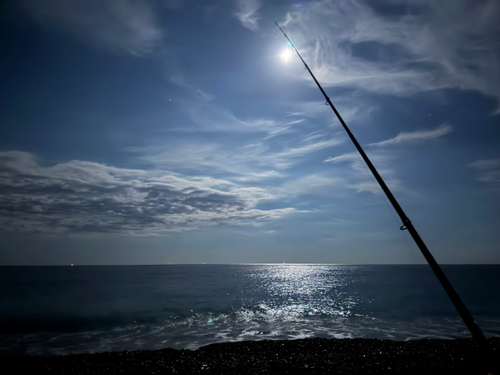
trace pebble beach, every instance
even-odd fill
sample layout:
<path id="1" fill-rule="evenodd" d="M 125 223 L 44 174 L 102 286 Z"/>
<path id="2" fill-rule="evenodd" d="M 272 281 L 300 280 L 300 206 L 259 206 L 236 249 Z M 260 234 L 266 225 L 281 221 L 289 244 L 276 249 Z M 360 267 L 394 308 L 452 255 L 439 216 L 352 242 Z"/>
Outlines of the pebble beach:
<path id="1" fill-rule="evenodd" d="M 314 338 L 308 339 L 277 341 L 248 341 L 207 345 L 196 350 L 182 350 L 172 349 L 128 351 L 46 357 L 38 356 L 1 356 L 0 360 L 3 374 L 351 374 L 426 374 L 497 374 L 492 367 L 496 364 L 487 365 L 484 353 L 473 339 L 461 339 L 449 340 L 427 339 L 408 341 L 400 341 L 369 339 L 330 339 Z M 488 340 L 491 347 L 490 357 L 496 362 L 500 357 L 500 338 L 492 338 Z"/>

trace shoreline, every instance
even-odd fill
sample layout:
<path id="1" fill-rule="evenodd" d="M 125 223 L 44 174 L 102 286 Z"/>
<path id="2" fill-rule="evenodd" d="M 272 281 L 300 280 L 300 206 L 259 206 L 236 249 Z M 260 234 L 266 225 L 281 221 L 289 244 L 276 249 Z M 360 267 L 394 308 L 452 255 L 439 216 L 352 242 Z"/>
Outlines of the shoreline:
<path id="1" fill-rule="evenodd" d="M 0 362 L 3 374 L 180 374 L 354 374 L 441 374 L 486 374 L 493 371 L 490 367 L 486 373 L 481 368 L 486 362 L 476 342 L 471 339 L 455 339 L 451 340 L 429 339 L 402 341 L 357 338 L 353 339 L 335 339 L 309 338 L 294 340 L 278 340 L 248 341 L 212 344 L 194 350 L 169 348 L 151 351 L 147 350 L 80 354 L 50 357 L 36 356 L 0 356 Z M 500 358 L 500 338 L 488 338 L 494 358 Z"/>

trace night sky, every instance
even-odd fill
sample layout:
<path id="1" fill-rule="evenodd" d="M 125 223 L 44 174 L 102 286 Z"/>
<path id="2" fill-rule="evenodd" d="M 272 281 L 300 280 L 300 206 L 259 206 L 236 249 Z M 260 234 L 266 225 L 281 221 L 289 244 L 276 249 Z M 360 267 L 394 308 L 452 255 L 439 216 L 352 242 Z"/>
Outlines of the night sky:
<path id="1" fill-rule="evenodd" d="M 437 259 L 441 263 L 500 263 L 500 2 L 493 0 L 327 0 L 313 1 L 209 0 L 17 0 L 0 5 L 0 265 L 227 263 L 425 263 L 407 231 L 399 231 L 401 223 L 296 55 L 286 60 L 287 42 L 273 21 L 280 23 L 293 41 Z"/>

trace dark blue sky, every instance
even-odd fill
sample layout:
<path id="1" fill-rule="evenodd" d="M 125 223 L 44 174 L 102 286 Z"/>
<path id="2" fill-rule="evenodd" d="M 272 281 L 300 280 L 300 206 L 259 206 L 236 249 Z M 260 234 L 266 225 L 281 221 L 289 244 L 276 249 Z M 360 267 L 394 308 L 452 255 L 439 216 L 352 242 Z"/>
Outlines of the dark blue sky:
<path id="1" fill-rule="evenodd" d="M 419 263 L 424 261 L 407 233 L 399 230 L 400 223 L 296 56 L 285 62 L 286 41 L 272 21 L 282 24 L 440 263 L 500 263 L 500 213 L 500 47 L 500 3 L 495 1 L 365 0 L 280 1 L 72 0 L 24 0 L 2 4 L 0 21 L 0 264 L 129 264 L 275 262 L 338 263 Z"/>

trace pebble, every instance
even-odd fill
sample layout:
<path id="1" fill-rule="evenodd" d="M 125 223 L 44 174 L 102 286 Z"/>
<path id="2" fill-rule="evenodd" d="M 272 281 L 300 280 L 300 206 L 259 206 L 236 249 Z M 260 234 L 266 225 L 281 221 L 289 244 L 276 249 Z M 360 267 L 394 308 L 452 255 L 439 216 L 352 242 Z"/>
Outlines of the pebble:
<path id="1" fill-rule="evenodd" d="M 253 341 L 213 344 L 192 351 L 188 350 L 165 349 L 152 351 L 129 351 L 105 353 L 72 355 L 55 357 L 25 356 L 10 357 L 0 356 L 0 364 L 3 374 L 181 374 L 336 374 L 362 375 L 379 374 L 430 375 L 465 374 L 469 375 L 482 374 L 499 374 L 493 367 L 499 365 L 494 363 L 487 365 L 487 361 L 476 342 L 472 339 L 438 340 L 426 339 L 402 342 L 398 341 L 371 339 L 331 339 L 314 338 L 286 341 Z M 493 352 L 500 350 L 500 338 L 492 338 L 488 340 Z"/>

